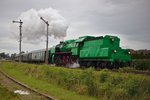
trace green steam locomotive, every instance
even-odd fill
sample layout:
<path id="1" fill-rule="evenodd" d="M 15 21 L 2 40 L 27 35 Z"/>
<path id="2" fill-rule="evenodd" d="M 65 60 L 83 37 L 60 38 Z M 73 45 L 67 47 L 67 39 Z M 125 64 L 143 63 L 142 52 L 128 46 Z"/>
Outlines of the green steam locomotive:
<path id="1" fill-rule="evenodd" d="M 89 66 L 99 67 L 101 68 L 106 67 L 111 68 L 126 65 L 130 65 L 131 60 L 131 56 L 129 51 L 126 49 L 122 49 L 120 46 L 120 39 L 118 38 L 119 37 L 106 35 L 106 36 L 95 37 L 93 36 L 84 36 L 74 40 L 69 40 L 62 42 L 59 44 L 53 47 L 49 50 L 49 63 L 53 63 L 57 65 L 66 65 L 68 64 L 79 63 L 81 67 L 82 66 L 91 67 Z"/>
<path id="2" fill-rule="evenodd" d="M 80 67 L 89 67 L 91 66 L 101 68 L 108 67 L 106 68 L 111 68 L 118 67 L 126 65 L 130 65 L 131 61 L 131 57 L 130 52 L 126 49 L 122 49 L 120 46 L 120 40 L 117 36 L 113 36 L 108 35 L 104 36 L 97 37 L 91 36 L 86 36 L 80 37 L 77 39 L 69 40 L 62 42 L 59 44 L 49 49 L 48 62 L 50 64 L 54 64 L 58 66 L 64 66 L 76 63 L 80 64 Z M 32 62 L 41 63 L 45 62 L 46 53 L 45 49 L 41 50 L 38 50 L 27 53 L 21 55 L 21 60 L 24 62 Z M 19 60 L 19 56 L 16 56 L 15 60 L 17 61 Z"/>

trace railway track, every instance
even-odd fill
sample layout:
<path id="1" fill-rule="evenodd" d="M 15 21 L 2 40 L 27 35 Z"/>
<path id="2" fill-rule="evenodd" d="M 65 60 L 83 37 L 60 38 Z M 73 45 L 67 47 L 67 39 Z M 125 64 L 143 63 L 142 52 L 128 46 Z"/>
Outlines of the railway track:
<path id="1" fill-rule="evenodd" d="M 34 99 L 39 100 L 57 100 L 53 98 L 53 97 L 46 94 L 40 92 L 35 89 L 34 89 L 30 87 L 25 84 L 22 83 L 11 77 L 7 74 L 3 72 L 0 70 L 0 73 L 1 77 L 5 78 L 3 77 L 8 78 L 4 80 L 7 80 L 7 84 L 9 80 L 9 84 L 16 83 L 12 85 L 14 86 L 15 84 L 22 88 L 24 88 L 24 90 L 30 91 L 30 92 L 29 96 L 31 94 L 33 95 L 29 97 L 31 98 L 26 98 L 25 96 L 21 96 L 21 95 L 18 97 L 22 100 L 36 100 Z M 11 81 L 13 82 L 10 82 Z"/>
<path id="2" fill-rule="evenodd" d="M 140 70 L 135 70 L 137 69 L 131 70 L 123 70 L 121 71 L 117 69 L 109 69 L 110 71 L 115 72 L 129 73 L 134 74 L 146 75 L 150 75 L 150 71 L 146 71 L 142 70 L 144 71 Z M 69 67 L 65 67 L 63 68 L 74 69 L 86 69 L 84 68 L 77 68 L 73 67 L 75 68 Z M 99 68 L 98 69 L 95 68 L 96 71 L 99 71 L 104 70 Z M 50 66 L 54 66 L 56 65 L 52 65 Z"/>
<path id="3" fill-rule="evenodd" d="M 123 73 L 128 73 L 137 74 L 146 75 L 150 75 L 150 71 L 145 71 L 135 70 L 131 70 L 127 71 L 129 70 L 120 71 Z M 114 72 L 121 72 L 118 70 L 111 70 Z"/>
<path id="4" fill-rule="evenodd" d="M 144 75 L 150 75 L 150 71 L 146 71 L 142 70 L 144 71 L 140 70 L 135 70 L 137 69 L 133 70 L 126 70 L 120 71 L 117 69 L 113 69 L 110 71 L 114 72 L 118 72 L 127 73 L 139 74 Z M 67 66 L 63 66 L 61 67 L 72 69 L 84 69 L 84 66 L 83 68 L 79 67 L 73 67 Z M 59 67 L 54 64 L 50 64 L 50 66 L 53 66 L 56 67 L 54 66 Z M 97 68 L 99 69 L 95 69 L 98 71 L 103 70 L 101 69 Z M 38 63 L 38 65 L 39 65 L 39 64 Z M 42 65 L 42 64 L 41 63 L 41 65 Z M 131 66 L 131 68 L 132 68 L 132 67 Z"/>

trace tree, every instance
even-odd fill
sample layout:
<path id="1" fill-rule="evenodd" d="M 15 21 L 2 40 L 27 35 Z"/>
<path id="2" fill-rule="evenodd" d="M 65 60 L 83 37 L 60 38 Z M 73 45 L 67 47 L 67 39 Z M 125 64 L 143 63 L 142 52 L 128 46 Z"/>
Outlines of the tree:
<path id="1" fill-rule="evenodd" d="M 1 52 L 3 53 L 0 53 L 0 57 L 3 58 L 5 58 L 6 57 L 5 52 Z"/>
<path id="2" fill-rule="evenodd" d="M 11 59 L 14 59 L 16 55 L 16 53 L 12 54 L 11 55 Z"/>

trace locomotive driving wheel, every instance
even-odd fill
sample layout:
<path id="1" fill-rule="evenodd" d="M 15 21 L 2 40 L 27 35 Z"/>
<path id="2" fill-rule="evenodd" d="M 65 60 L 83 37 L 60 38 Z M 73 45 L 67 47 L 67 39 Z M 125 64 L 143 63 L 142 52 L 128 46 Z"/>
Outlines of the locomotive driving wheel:
<path id="1" fill-rule="evenodd" d="M 59 66 L 61 61 L 61 58 L 58 54 L 55 58 L 55 62 L 56 66 Z"/>

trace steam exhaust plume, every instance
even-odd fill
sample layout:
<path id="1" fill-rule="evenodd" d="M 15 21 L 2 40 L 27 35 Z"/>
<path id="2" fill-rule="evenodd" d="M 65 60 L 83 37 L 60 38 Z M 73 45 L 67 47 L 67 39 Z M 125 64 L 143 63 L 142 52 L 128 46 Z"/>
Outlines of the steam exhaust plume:
<path id="1" fill-rule="evenodd" d="M 68 64 L 67 67 L 72 68 L 79 68 L 80 66 L 80 64 L 76 62 L 72 63 L 74 64 Z"/>
<path id="2" fill-rule="evenodd" d="M 21 19 L 23 21 L 22 34 L 23 40 L 31 43 L 38 42 L 39 42 L 43 39 L 45 39 L 46 33 L 46 25 L 41 19 L 40 21 L 40 17 L 42 17 L 49 22 L 50 26 L 49 24 L 49 36 L 54 36 L 54 38 L 57 38 L 62 39 L 66 36 L 66 32 L 68 27 L 68 24 L 64 17 L 61 16 L 57 10 L 50 8 L 45 8 L 47 9 L 34 10 L 36 9 L 31 9 L 27 11 L 22 13 L 18 18 L 19 21 Z M 18 27 L 15 26 L 17 25 L 11 25 L 11 30 L 14 35 L 14 37 L 18 39 L 19 38 L 18 33 Z"/>

